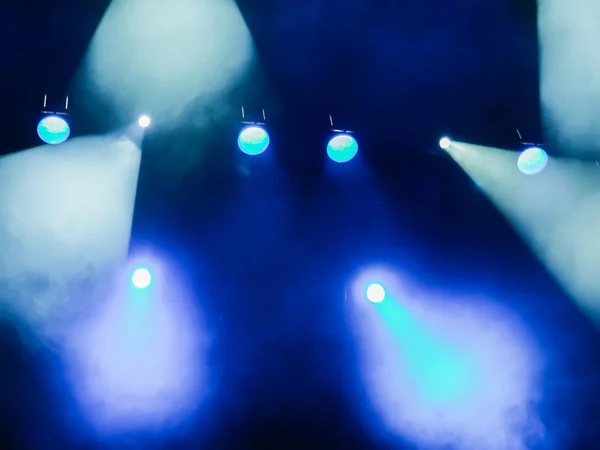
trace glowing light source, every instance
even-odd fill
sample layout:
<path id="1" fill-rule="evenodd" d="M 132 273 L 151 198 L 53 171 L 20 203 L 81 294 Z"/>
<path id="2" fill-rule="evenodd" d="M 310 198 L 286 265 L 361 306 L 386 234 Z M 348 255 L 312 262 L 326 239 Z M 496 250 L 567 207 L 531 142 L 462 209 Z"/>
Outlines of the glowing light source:
<path id="1" fill-rule="evenodd" d="M 445 137 L 444 137 L 440 140 L 439 144 L 441 148 L 446 150 L 447 149 L 451 146 L 451 141 L 449 138 Z"/>
<path id="2" fill-rule="evenodd" d="M 142 115 L 138 120 L 139 127 L 146 128 L 151 124 L 151 119 L 146 115 Z"/>
<path id="3" fill-rule="evenodd" d="M 353 137 L 347 134 L 338 134 L 330 140 L 327 146 L 327 153 L 331 160 L 338 163 L 344 163 L 349 161 L 355 157 L 358 151 L 358 143 Z"/>
<path id="4" fill-rule="evenodd" d="M 143 268 L 139 268 L 134 271 L 132 278 L 132 282 L 135 287 L 139 289 L 145 289 L 151 284 L 152 278 L 150 273 L 147 269 Z"/>
<path id="5" fill-rule="evenodd" d="M 263 153 L 268 147 L 270 143 L 270 139 L 268 134 L 264 128 L 257 126 L 250 126 L 243 129 L 240 133 L 238 139 L 238 146 L 243 153 L 254 156 Z"/>
<path id="6" fill-rule="evenodd" d="M 366 294 L 368 300 L 374 303 L 378 303 L 384 301 L 386 295 L 385 290 L 381 284 L 376 283 L 372 283 L 367 287 Z"/>
<path id="7" fill-rule="evenodd" d="M 544 170 L 548 162 L 548 155 L 544 150 L 538 147 L 531 147 L 522 152 L 518 159 L 517 165 L 519 170 L 526 175 L 535 175 Z"/>
<path id="8" fill-rule="evenodd" d="M 70 128 L 65 119 L 56 115 L 50 115 L 52 116 L 47 116 L 41 119 L 37 127 L 37 133 L 41 140 L 50 145 L 57 145 L 63 143 L 69 138 L 70 132 Z"/>

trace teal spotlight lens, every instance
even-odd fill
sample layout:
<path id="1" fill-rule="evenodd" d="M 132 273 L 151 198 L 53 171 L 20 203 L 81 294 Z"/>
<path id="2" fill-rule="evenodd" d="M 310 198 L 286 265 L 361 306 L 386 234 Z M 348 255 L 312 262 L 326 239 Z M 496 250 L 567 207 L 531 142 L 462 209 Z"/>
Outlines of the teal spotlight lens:
<path id="1" fill-rule="evenodd" d="M 63 143 L 69 138 L 70 132 L 70 128 L 66 120 L 61 117 L 54 115 L 47 116 L 41 119 L 37 127 L 37 133 L 41 140 L 46 143 L 52 145 L 57 145 Z"/>
<path id="2" fill-rule="evenodd" d="M 270 143 L 270 139 L 266 130 L 258 126 L 250 126 L 243 129 L 240 133 L 238 139 L 238 146 L 243 153 L 254 156 L 263 153 L 268 147 Z"/>
<path id="3" fill-rule="evenodd" d="M 519 170 L 526 175 L 534 175 L 538 174 L 544 170 L 548 163 L 548 155 L 544 150 L 538 147 L 531 147 L 522 152 L 518 159 L 517 165 Z"/>
<path id="4" fill-rule="evenodd" d="M 338 134 L 329 141 L 327 148 L 327 153 L 331 160 L 338 163 L 344 163 L 349 161 L 355 157 L 358 151 L 358 143 L 352 136 L 345 134 Z"/>
<path id="5" fill-rule="evenodd" d="M 384 300 L 386 295 L 384 287 L 378 283 L 372 283 L 367 287 L 366 294 L 368 300 L 374 303 L 379 303 Z"/>

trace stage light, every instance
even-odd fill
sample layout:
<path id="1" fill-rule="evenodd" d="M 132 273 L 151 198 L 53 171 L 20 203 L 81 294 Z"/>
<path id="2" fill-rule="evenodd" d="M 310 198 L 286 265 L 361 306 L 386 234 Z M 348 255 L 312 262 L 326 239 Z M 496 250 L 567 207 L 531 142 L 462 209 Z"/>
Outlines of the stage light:
<path id="1" fill-rule="evenodd" d="M 41 119 L 37 127 L 37 133 L 41 140 L 50 145 L 57 145 L 63 143 L 69 138 L 70 132 L 70 127 L 65 119 L 56 115 L 50 115 Z"/>
<path id="2" fill-rule="evenodd" d="M 257 126 L 248 126 L 241 131 L 238 138 L 238 146 L 243 153 L 254 156 L 263 153 L 268 147 L 270 143 L 270 139 L 268 134 L 264 128 Z"/>
<path id="3" fill-rule="evenodd" d="M 538 147 L 531 147 L 522 152 L 518 159 L 517 165 L 519 170 L 526 175 L 535 175 L 544 170 L 548 162 L 548 155 L 544 150 Z"/>
<path id="4" fill-rule="evenodd" d="M 152 279 L 150 272 L 145 268 L 139 268 L 134 271 L 132 278 L 132 282 L 135 287 L 139 289 L 144 289 L 148 287 L 151 283 Z"/>
<path id="5" fill-rule="evenodd" d="M 445 137 L 444 137 L 440 140 L 439 144 L 441 148 L 445 150 L 449 148 L 451 145 L 451 141 L 449 138 Z"/>
<path id="6" fill-rule="evenodd" d="M 376 283 L 372 283 L 367 287 L 366 294 L 368 300 L 374 303 L 379 303 L 384 300 L 386 295 L 385 290 L 381 284 Z"/>
<path id="7" fill-rule="evenodd" d="M 338 134 L 330 140 L 327 146 L 327 153 L 331 160 L 338 163 L 344 163 L 349 161 L 355 157 L 358 151 L 358 143 L 353 137 L 347 134 Z"/>
<path id="8" fill-rule="evenodd" d="M 142 115 L 138 120 L 139 127 L 146 128 L 151 124 L 151 119 L 146 115 Z"/>

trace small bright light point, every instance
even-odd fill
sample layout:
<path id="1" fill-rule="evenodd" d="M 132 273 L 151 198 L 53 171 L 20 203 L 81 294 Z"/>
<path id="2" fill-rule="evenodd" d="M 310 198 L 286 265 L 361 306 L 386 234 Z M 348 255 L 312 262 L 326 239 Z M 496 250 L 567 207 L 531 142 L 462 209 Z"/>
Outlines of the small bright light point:
<path id="1" fill-rule="evenodd" d="M 449 148 L 451 145 L 451 141 L 449 138 L 445 137 L 441 139 L 439 143 L 440 147 L 445 150 Z"/>
<path id="2" fill-rule="evenodd" d="M 151 284 L 152 278 L 150 273 L 147 269 L 143 268 L 139 268 L 134 271 L 132 278 L 132 282 L 135 287 L 139 289 L 145 289 Z"/>
<path id="3" fill-rule="evenodd" d="M 142 115 L 138 120 L 138 122 L 139 126 L 143 128 L 147 128 L 150 124 L 151 123 L 151 119 L 146 115 Z"/>
<path id="4" fill-rule="evenodd" d="M 358 151 L 358 143 L 352 136 L 345 134 L 338 134 L 329 141 L 327 148 L 327 153 L 331 160 L 338 163 L 344 163 L 349 161 L 355 157 Z"/>
<path id="5" fill-rule="evenodd" d="M 54 115 L 50 116 L 47 116 L 41 119 L 37 127 L 37 133 L 41 140 L 50 145 L 57 145 L 66 141 L 70 134 L 70 128 L 66 120 L 61 117 Z"/>
<path id="6" fill-rule="evenodd" d="M 386 295 L 385 290 L 381 284 L 375 283 L 371 283 L 368 287 L 366 291 L 366 295 L 368 300 L 374 303 L 379 303 L 384 300 Z"/>
<path id="7" fill-rule="evenodd" d="M 535 175 L 543 171 L 548 163 L 548 155 L 543 149 L 536 147 L 531 147 L 522 152 L 518 159 L 517 165 L 519 170 L 526 175 Z"/>
<path id="8" fill-rule="evenodd" d="M 240 133 L 238 139 L 238 146 L 243 153 L 253 156 L 263 153 L 268 147 L 270 143 L 270 139 L 268 133 L 262 127 L 254 126 L 250 126 L 243 129 Z"/>

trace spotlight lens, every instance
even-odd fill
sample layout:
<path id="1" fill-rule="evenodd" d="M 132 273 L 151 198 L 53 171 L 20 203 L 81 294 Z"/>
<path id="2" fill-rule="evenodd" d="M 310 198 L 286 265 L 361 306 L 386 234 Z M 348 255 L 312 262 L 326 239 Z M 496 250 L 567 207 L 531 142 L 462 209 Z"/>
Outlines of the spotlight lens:
<path id="1" fill-rule="evenodd" d="M 543 149 L 536 147 L 531 147 L 522 152 L 518 159 L 517 165 L 519 170 L 526 175 L 535 175 L 543 171 L 548 163 L 548 155 Z"/>
<path id="2" fill-rule="evenodd" d="M 332 138 L 329 142 L 327 148 L 327 153 L 331 160 L 338 163 L 344 163 L 349 161 L 355 157 L 358 151 L 358 143 L 352 136 L 345 134 L 341 134 Z"/>
<path id="3" fill-rule="evenodd" d="M 451 140 L 449 138 L 445 137 L 440 140 L 439 144 L 442 149 L 447 149 L 449 148 L 451 144 Z"/>
<path id="4" fill-rule="evenodd" d="M 138 120 L 139 127 L 146 128 L 150 125 L 151 121 L 150 118 L 146 115 L 142 115 Z"/>
<path id="5" fill-rule="evenodd" d="M 368 300 L 374 303 L 378 303 L 384 301 L 386 295 L 385 290 L 381 284 L 375 283 L 371 283 L 368 287 L 366 291 L 366 295 Z"/>
<path id="6" fill-rule="evenodd" d="M 66 141 L 70 134 L 70 128 L 66 120 L 61 117 L 54 115 L 48 116 L 41 119 L 37 127 L 37 133 L 41 140 L 46 143 L 52 145 L 57 145 Z"/>
<path id="7" fill-rule="evenodd" d="M 147 269 L 143 268 L 139 268 L 134 271 L 132 278 L 132 282 L 135 287 L 139 289 L 145 289 L 151 284 L 152 278 L 150 273 Z"/>
<path id="8" fill-rule="evenodd" d="M 270 139 L 268 134 L 265 129 L 257 126 L 250 126 L 241 131 L 238 138 L 238 146 L 243 153 L 254 156 L 263 153 L 268 147 L 270 143 Z"/>

